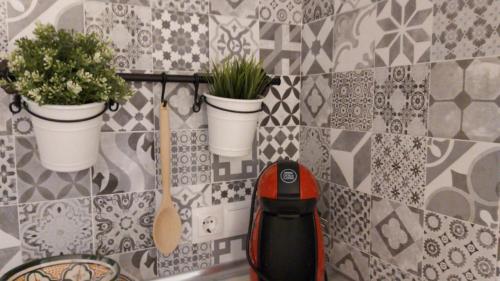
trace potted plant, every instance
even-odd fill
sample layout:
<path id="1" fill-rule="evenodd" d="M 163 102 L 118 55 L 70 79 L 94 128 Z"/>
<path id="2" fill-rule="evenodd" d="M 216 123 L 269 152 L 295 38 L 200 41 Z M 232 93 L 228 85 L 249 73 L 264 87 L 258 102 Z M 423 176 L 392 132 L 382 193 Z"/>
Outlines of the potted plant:
<path id="1" fill-rule="evenodd" d="M 252 58 L 236 58 L 232 60 L 225 60 L 218 64 L 213 64 L 212 66 L 209 86 L 209 94 L 205 94 L 205 100 L 208 105 L 207 109 L 209 136 L 209 148 L 211 152 L 222 156 L 233 157 L 245 156 L 251 153 L 252 149 L 252 145 L 256 132 L 257 123 L 263 100 L 263 95 L 270 84 L 271 79 L 264 71 L 261 63 Z"/>
<path id="2" fill-rule="evenodd" d="M 15 79 L 2 80 L 2 86 L 8 92 L 16 91 L 22 98 L 25 108 L 31 112 L 34 131 L 42 165 L 50 170 L 69 172 L 91 167 L 97 160 L 100 133 L 102 124 L 102 115 L 98 114 L 105 111 L 108 101 L 124 102 L 132 93 L 124 80 L 117 75 L 112 63 L 113 54 L 108 42 L 104 42 L 95 34 L 84 34 L 55 29 L 52 25 L 37 24 L 33 38 L 23 38 L 16 41 L 14 51 L 7 56 L 9 70 Z"/>

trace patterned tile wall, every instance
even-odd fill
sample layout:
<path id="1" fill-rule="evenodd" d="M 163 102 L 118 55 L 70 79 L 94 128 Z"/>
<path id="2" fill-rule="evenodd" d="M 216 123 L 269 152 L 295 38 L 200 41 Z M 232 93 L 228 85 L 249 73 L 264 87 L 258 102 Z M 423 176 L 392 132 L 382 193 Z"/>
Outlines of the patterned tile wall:
<path id="1" fill-rule="evenodd" d="M 111 41 L 116 54 L 114 63 L 120 71 L 143 73 L 162 72 L 184 74 L 207 71 L 209 62 L 233 57 L 254 56 L 263 60 L 266 70 L 275 75 L 282 75 L 282 85 L 271 87 L 264 103 L 264 110 L 259 118 L 260 126 L 255 135 L 254 149 L 249 156 L 234 159 L 216 156 L 209 153 L 206 108 L 194 115 L 191 108 L 194 94 L 193 84 L 167 83 L 166 94 L 169 101 L 171 134 L 171 194 L 182 221 L 182 243 L 170 256 L 164 256 L 156 250 L 152 236 L 153 217 L 162 197 L 161 165 L 159 151 L 159 115 L 161 84 L 135 82 L 130 84 L 135 93 L 117 112 L 105 114 L 101 138 L 101 149 L 97 164 L 90 169 L 73 173 L 58 173 L 43 169 L 40 165 L 31 121 L 28 114 L 11 115 L 8 110 L 9 96 L 0 89 L 0 275 L 15 266 L 32 259 L 69 253 L 95 253 L 112 257 L 120 263 L 123 272 L 133 280 L 150 280 L 196 270 L 220 263 L 243 258 L 245 236 L 224 237 L 216 241 L 193 243 L 192 208 L 222 205 L 249 200 L 258 174 L 268 164 L 278 159 L 299 159 L 302 80 L 300 74 L 302 39 L 302 0 L 72 0 L 14 1 L 0 0 L 0 54 L 13 48 L 15 39 L 30 35 L 36 21 L 54 23 L 57 27 L 90 33 L 94 32 Z M 207 85 L 201 85 L 200 92 L 207 92 Z"/>
<path id="2" fill-rule="evenodd" d="M 500 1 L 424 0 L 303 0 L 303 10 L 300 109 L 300 161 L 316 175 L 322 192 L 319 204 L 325 236 L 329 239 L 327 260 L 343 280 L 439 281 L 500 280 L 500 231 L 499 227 L 500 179 Z"/>

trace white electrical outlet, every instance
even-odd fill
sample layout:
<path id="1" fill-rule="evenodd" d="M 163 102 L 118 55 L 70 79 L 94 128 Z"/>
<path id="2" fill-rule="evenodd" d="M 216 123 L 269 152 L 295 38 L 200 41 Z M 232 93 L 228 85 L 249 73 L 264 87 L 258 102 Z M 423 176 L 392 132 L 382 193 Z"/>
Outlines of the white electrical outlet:
<path id="1" fill-rule="evenodd" d="M 222 238 L 224 233 L 224 210 L 222 205 L 215 206 L 198 208 L 193 209 L 192 211 L 193 243 L 199 243 Z"/>

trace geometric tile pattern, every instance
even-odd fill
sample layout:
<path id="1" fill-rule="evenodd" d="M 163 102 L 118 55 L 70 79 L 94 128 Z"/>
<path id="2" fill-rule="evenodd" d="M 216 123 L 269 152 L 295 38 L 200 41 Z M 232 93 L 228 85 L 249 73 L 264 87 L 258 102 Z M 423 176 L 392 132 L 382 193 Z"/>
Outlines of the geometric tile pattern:
<path id="1" fill-rule="evenodd" d="M 371 142 L 371 133 L 348 131 L 335 129 L 331 129 L 331 137 L 330 141 L 331 145 L 330 155 L 331 167 L 331 182 L 367 193 L 371 193 L 371 176 L 370 172 Z"/>
<path id="2" fill-rule="evenodd" d="M 267 73 L 279 75 L 299 75 L 300 72 L 301 31 L 301 25 L 290 25 L 265 22 L 260 22 L 260 52 L 259 56 L 264 68 Z"/>
<path id="3" fill-rule="evenodd" d="M 208 30 L 208 15 L 204 15 L 193 13 L 171 12 L 164 10 L 159 10 L 155 9 L 153 12 L 153 38 L 154 42 L 153 47 L 153 62 L 155 70 L 166 71 L 170 73 L 185 72 L 197 72 L 206 71 L 208 64 L 208 57 L 209 53 L 208 49 L 209 43 Z"/>
<path id="4" fill-rule="evenodd" d="M 333 185 L 325 181 L 317 180 L 320 193 L 320 197 L 317 203 L 317 207 L 319 215 L 321 219 L 322 227 L 325 234 L 330 234 L 330 224 L 329 222 L 331 218 L 330 215 L 330 208 L 333 189 Z M 326 244 L 329 241 L 325 241 Z M 323 225 L 323 221 L 324 223 L 326 225 Z"/>
<path id="5" fill-rule="evenodd" d="M 402 269 L 420 277 L 421 268 L 423 225 L 423 211 L 418 209 L 384 199 L 373 196 L 372 199 L 371 220 L 372 224 L 371 233 L 371 253 L 375 256 L 395 265 Z"/>
<path id="6" fill-rule="evenodd" d="M 370 216 L 371 200 L 370 196 L 364 193 L 352 190 L 348 188 L 337 185 L 334 185 L 331 194 L 331 202 L 330 221 L 332 228 L 331 232 L 334 237 L 365 252 L 370 252 Z"/>
<path id="7" fill-rule="evenodd" d="M 330 254 L 331 258 L 331 264 L 335 270 L 339 273 L 339 275 L 347 280 L 365 281 L 369 281 L 369 262 L 370 256 L 367 254 L 353 247 L 343 243 L 339 241 L 334 240 L 332 244 L 332 249 Z M 339 280 L 345 280 L 340 278 Z"/>
<path id="8" fill-rule="evenodd" d="M 229 15 L 238 17 L 243 18 L 258 18 L 258 0 L 236 0 L 238 1 L 230 0 L 210 0 L 210 14 Z"/>
<path id="9" fill-rule="evenodd" d="M 350 11 L 356 10 L 362 8 L 378 1 L 380 0 L 336 0 L 335 2 L 336 6 L 335 8 L 337 15 L 341 13 L 344 13 Z"/>
<path id="10" fill-rule="evenodd" d="M 331 105 L 332 91 L 330 86 L 331 82 L 331 74 L 324 74 L 322 75 L 313 75 L 302 77 L 302 88 L 300 96 L 300 105 L 301 125 L 324 127 L 329 127 L 331 111 Z"/>
<path id="11" fill-rule="evenodd" d="M 275 22 L 279 23 L 298 24 L 302 24 L 302 0 L 259 0 L 259 8 L 260 6 L 259 16 L 261 21 Z"/>
<path id="12" fill-rule="evenodd" d="M 432 41 L 432 57 L 433 61 L 496 55 L 500 54 L 500 46 L 498 39 L 500 34 L 499 25 L 500 2 L 495 0 L 489 1 L 468 1 L 464 2 L 460 1 L 434 0 L 434 19 Z"/>
<path id="13" fill-rule="evenodd" d="M 113 255 L 109 256 L 120 264 L 120 274 L 123 274 L 136 280 L 150 280 L 154 279 L 157 275 L 157 249 L 150 249 L 148 250 L 142 250 L 134 252 Z"/>
<path id="14" fill-rule="evenodd" d="M 433 7 L 432 0 L 386 0 L 378 2 L 377 7 L 377 37 L 375 51 L 375 66 L 391 66 L 413 64 L 429 61 L 432 42 L 432 19 Z"/>
<path id="15" fill-rule="evenodd" d="M 263 104 L 263 109 L 260 115 L 259 124 L 261 126 L 292 126 L 300 124 L 300 117 L 299 96 L 301 88 L 301 80 L 299 76 L 281 76 L 281 84 L 277 86 L 271 86 L 264 99 Z"/>
<path id="16" fill-rule="evenodd" d="M 372 193 L 383 198 L 394 200 L 412 206 L 422 208 L 424 199 L 425 174 L 426 154 L 426 139 L 422 137 L 414 137 L 399 135 L 377 134 L 372 136 L 372 156 L 371 161 L 372 183 Z"/>
<path id="17" fill-rule="evenodd" d="M 154 9 L 159 9 L 183 12 L 195 12 L 207 14 L 208 10 L 208 0 L 151 0 L 151 7 Z"/>
<path id="18" fill-rule="evenodd" d="M 115 53 L 114 65 L 121 71 L 144 71 L 151 70 L 153 62 L 152 53 L 152 45 L 153 40 L 151 23 L 152 19 L 151 10 L 149 7 L 123 4 L 118 4 L 89 1 L 85 3 L 85 23 L 86 33 L 96 33 L 103 38 L 112 41 L 112 46 Z"/>
<path id="19" fill-rule="evenodd" d="M 303 7 L 302 5 L 303 12 L 303 23 L 305 24 L 329 16 L 333 15 L 335 10 L 334 7 L 334 1 L 330 0 L 303 0 Z"/>
<path id="20" fill-rule="evenodd" d="M 3 243 L 0 243 L 0 275 L 4 274 L 9 270 L 18 265 L 22 262 L 22 258 L 20 248 L 21 243 L 19 238 L 18 215 L 18 210 L 17 206 L 8 206 L 6 207 L 0 207 L 0 240 Z"/>
<path id="21" fill-rule="evenodd" d="M 245 255 L 246 243 L 246 235 L 241 235 L 237 236 L 231 237 L 215 240 L 213 242 L 212 259 L 213 258 L 212 264 L 217 265 L 215 264 L 220 264 L 227 263 L 232 261 L 244 259 Z"/>
<path id="22" fill-rule="evenodd" d="M 229 182 L 221 182 L 212 184 L 212 205 L 224 204 L 243 201 L 250 200 L 253 188 L 255 184 L 256 180 L 252 179 L 247 179 L 245 180 L 241 180 Z"/>
<path id="23" fill-rule="evenodd" d="M 299 158 L 299 140 L 300 126 L 289 126 L 287 127 L 260 127 L 258 140 L 259 142 L 259 169 L 262 171 L 266 166 L 279 160 L 292 160 L 297 161 Z"/>
<path id="24" fill-rule="evenodd" d="M 429 81 L 430 71 L 428 63 L 410 66 L 402 66 L 387 68 L 375 68 L 375 88 L 373 129 L 377 132 L 383 132 L 397 134 L 404 134 L 425 136 L 427 132 L 427 123 L 429 92 Z"/>
<path id="25" fill-rule="evenodd" d="M 210 242 L 196 244 L 190 243 L 180 244 L 170 255 L 166 256 L 160 253 L 159 252 L 158 267 L 158 272 L 160 276 L 165 277 L 197 270 L 208 268 L 211 264 L 211 246 Z"/>
<path id="26" fill-rule="evenodd" d="M 422 277 L 426 280 L 480 280 L 489 281 L 496 280 L 497 242 L 496 229 L 494 230 L 434 213 L 429 212 L 425 214 L 424 225 L 424 247 L 423 268 Z"/>
<path id="27" fill-rule="evenodd" d="M 230 181 L 244 179 L 256 178 L 258 175 L 257 143 L 258 142 L 254 138 L 254 142 L 252 145 L 252 150 L 251 154 L 245 156 L 239 157 L 227 157 L 216 155 L 212 155 L 212 176 L 213 182 Z"/>
<path id="28" fill-rule="evenodd" d="M 323 19 L 303 25 L 302 38 L 302 56 L 301 75 L 326 73 L 331 71 L 332 67 L 333 45 L 334 42 L 333 37 L 333 31 L 334 23 L 331 17 Z"/>
<path id="29" fill-rule="evenodd" d="M 382 260 L 372 256 L 370 259 L 370 280 L 375 280 L 379 281 L 386 280 L 409 281 L 420 281 L 420 278 L 412 274 L 405 272 L 401 270 L 395 266 Z"/>
<path id="30" fill-rule="evenodd" d="M 178 186 L 192 185 L 210 182 L 210 154 L 208 150 L 208 132 L 205 130 L 178 130 L 171 133 L 171 162 L 171 183 L 173 187 Z"/>
<path id="31" fill-rule="evenodd" d="M 316 177 L 319 180 L 330 181 L 330 166 L 329 147 L 330 129 L 315 128 L 311 127 L 300 126 L 300 147 L 299 158 L 300 162 L 308 168 Z"/>
<path id="32" fill-rule="evenodd" d="M 24 261 L 45 257 L 56 256 L 63 254 L 91 254 L 93 246 L 92 235 L 91 200 L 88 198 L 73 199 L 24 204 L 19 206 L 19 223 L 22 246 L 22 255 Z"/>
<path id="33" fill-rule="evenodd" d="M 359 131 L 369 131 L 372 126 L 372 112 L 374 93 L 374 75 L 372 70 L 360 70 L 362 71 L 338 72 L 334 72 L 332 77 L 331 86 L 333 90 L 331 103 L 332 105 L 332 111 L 330 121 L 331 126 L 335 128 Z"/>
<path id="34" fill-rule="evenodd" d="M 431 95 L 429 115 L 429 134 L 436 137 L 477 140 L 481 141 L 500 142 L 500 127 L 498 123 L 500 116 L 500 74 L 500 57 L 433 63 L 431 73 Z"/>
<path id="35" fill-rule="evenodd" d="M 5 205 L 12 205 L 17 203 L 16 176 L 15 160 L 14 143 L 14 137 L 10 136 L 0 136 L 0 206 Z"/>
<path id="36" fill-rule="evenodd" d="M 500 163 L 500 144 L 481 142 L 476 143 L 467 141 L 431 138 L 428 142 L 428 151 L 426 171 L 427 183 L 425 193 L 425 205 L 427 210 L 440 213 L 463 220 L 493 228 L 498 227 L 498 212 L 499 206 L 498 195 Z"/>

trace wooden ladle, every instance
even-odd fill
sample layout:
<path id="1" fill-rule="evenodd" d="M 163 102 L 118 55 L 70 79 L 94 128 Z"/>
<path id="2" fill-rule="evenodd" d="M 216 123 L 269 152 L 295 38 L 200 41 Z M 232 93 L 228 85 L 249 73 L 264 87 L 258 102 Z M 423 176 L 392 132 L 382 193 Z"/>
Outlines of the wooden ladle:
<path id="1" fill-rule="evenodd" d="M 170 151 L 171 147 L 170 132 L 168 113 L 168 104 L 160 105 L 160 155 L 161 159 L 163 195 L 161 204 L 155 218 L 153 228 L 153 239 L 159 251 L 166 255 L 170 254 L 175 249 L 179 243 L 181 238 L 181 221 L 178 213 L 173 204 L 170 191 Z"/>

